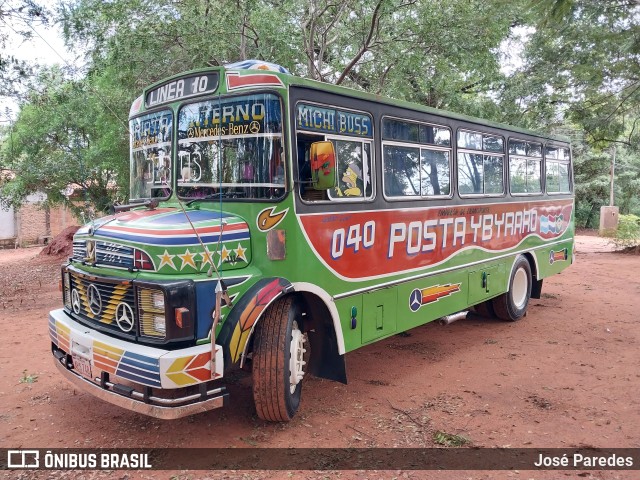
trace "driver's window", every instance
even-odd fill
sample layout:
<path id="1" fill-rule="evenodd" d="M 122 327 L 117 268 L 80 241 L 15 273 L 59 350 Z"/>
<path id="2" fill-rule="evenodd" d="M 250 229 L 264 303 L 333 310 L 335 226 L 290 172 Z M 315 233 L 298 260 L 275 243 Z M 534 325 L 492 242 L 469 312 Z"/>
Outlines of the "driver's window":
<path id="1" fill-rule="evenodd" d="M 310 162 L 310 151 L 312 143 L 326 140 L 325 136 L 298 134 L 297 139 L 298 166 L 300 195 L 306 201 L 328 201 L 361 200 L 371 198 L 373 194 L 373 188 L 371 178 L 371 142 L 355 140 L 348 140 L 333 138 L 326 138 L 334 144 L 336 156 L 336 187 L 327 191 L 314 189 L 311 185 L 312 180 Z"/>

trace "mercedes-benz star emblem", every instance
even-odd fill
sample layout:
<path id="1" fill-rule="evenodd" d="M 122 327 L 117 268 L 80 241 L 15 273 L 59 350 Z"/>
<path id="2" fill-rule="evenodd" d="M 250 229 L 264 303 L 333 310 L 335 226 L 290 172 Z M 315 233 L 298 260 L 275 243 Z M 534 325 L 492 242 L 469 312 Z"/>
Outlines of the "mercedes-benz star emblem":
<path id="1" fill-rule="evenodd" d="M 93 283 L 88 286 L 87 294 L 88 298 L 89 308 L 94 315 L 100 315 L 102 308 L 102 301 L 99 290 Z"/>
<path id="2" fill-rule="evenodd" d="M 118 325 L 123 332 L 128 332 L 132 330 L 134 323 L 134 319 L 133 312 L 131 308 L 128 304 L 124 303 L 119 303 L 116 309 L 115 314 L 115 318 Z"/>
<path id="3" fill-rule="evenodd" d="M 410 296 L 409 303 L 410 309 L 415 312 L 422 306 L 422 294 L 421 290 L 417 289 L 413 290 Z"/>
<path id="4" fill-rule="evenodd" d="M 71 293 L 71 302 L 73 311 L 77 314 L 80 314 L 81 306 L 80 298 L 77 289 L 73 289 Z"/>

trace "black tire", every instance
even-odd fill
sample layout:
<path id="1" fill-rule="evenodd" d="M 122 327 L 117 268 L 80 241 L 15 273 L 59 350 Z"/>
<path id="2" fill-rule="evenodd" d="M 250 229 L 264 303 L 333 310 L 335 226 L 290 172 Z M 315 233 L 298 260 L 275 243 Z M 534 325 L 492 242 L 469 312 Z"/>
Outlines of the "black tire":
<path id="1" fill-rule="evenodd" d="M 264 420 L 278 422 L 285 422 L 291 420 L 299 408 L 303 382 L 301 378 L 294 387 L 291 382 L 290 362 L 291 352 L 291 346 L 295 330 L 302 331 L 301 310 L 299 305 L 289 296 L 275 301 L 268 309 L 256 327 L 254 343 L 252 372 L 253 382 L 253 394 L 257 415 Z M 308 342 L 303 345 L 308 350 Z"/>
<path id="2" fill-rule="evenodd" d="M 497 318 L 493 307 L 492 300 L 488 300 L 474 306 L 475 312 L 479 315 L 486 318 Z"/>
<path id="3" fill-rule="evenodd" d="M 503 320 L 510 321 L 515 321 L 519 320 L 525 315 L 531 295 L 532 287 L 532 278 L 531 267 L 526 257 L 520 255 L 516 258 L 509 280 L 509 287 L 507 292 L 493 299 L 492 304 L 494 310 L 497 317 Z"/>

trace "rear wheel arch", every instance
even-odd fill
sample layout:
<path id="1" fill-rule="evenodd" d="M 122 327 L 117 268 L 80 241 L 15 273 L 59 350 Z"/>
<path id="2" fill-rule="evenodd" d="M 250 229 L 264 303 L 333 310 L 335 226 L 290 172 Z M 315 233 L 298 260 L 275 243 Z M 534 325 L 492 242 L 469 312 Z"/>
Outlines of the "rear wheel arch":
<path id="1" fill-rule="evenodd" d="M 527 252 L 522 255 L 529 261 L 530 269 L 531 267 L 532 283 L 531 298 L 538 299 L 542 296 L 541 295 L 543 280 L 539 278 L 539 268 L 536 256 L 532 252 Z"/>

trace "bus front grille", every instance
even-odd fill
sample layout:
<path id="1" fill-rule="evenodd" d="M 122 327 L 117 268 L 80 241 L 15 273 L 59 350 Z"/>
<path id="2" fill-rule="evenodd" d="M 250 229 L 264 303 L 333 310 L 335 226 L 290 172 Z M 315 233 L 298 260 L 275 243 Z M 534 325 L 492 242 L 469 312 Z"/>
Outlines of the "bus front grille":
<path id="1" fill-rule="evenodd" d="M 98 330 L 109 332 L 121 337 L 130 338 L 135 338 L 137 334 L 137 322 L 136 307 L 134 299 L 134 289 L 130 282 L 113 281 L 86 276 L 70 271 L 71 309 L 72 316 L 82 323 Z M 127 321 L 122 321 L 126 317 Z"/>

